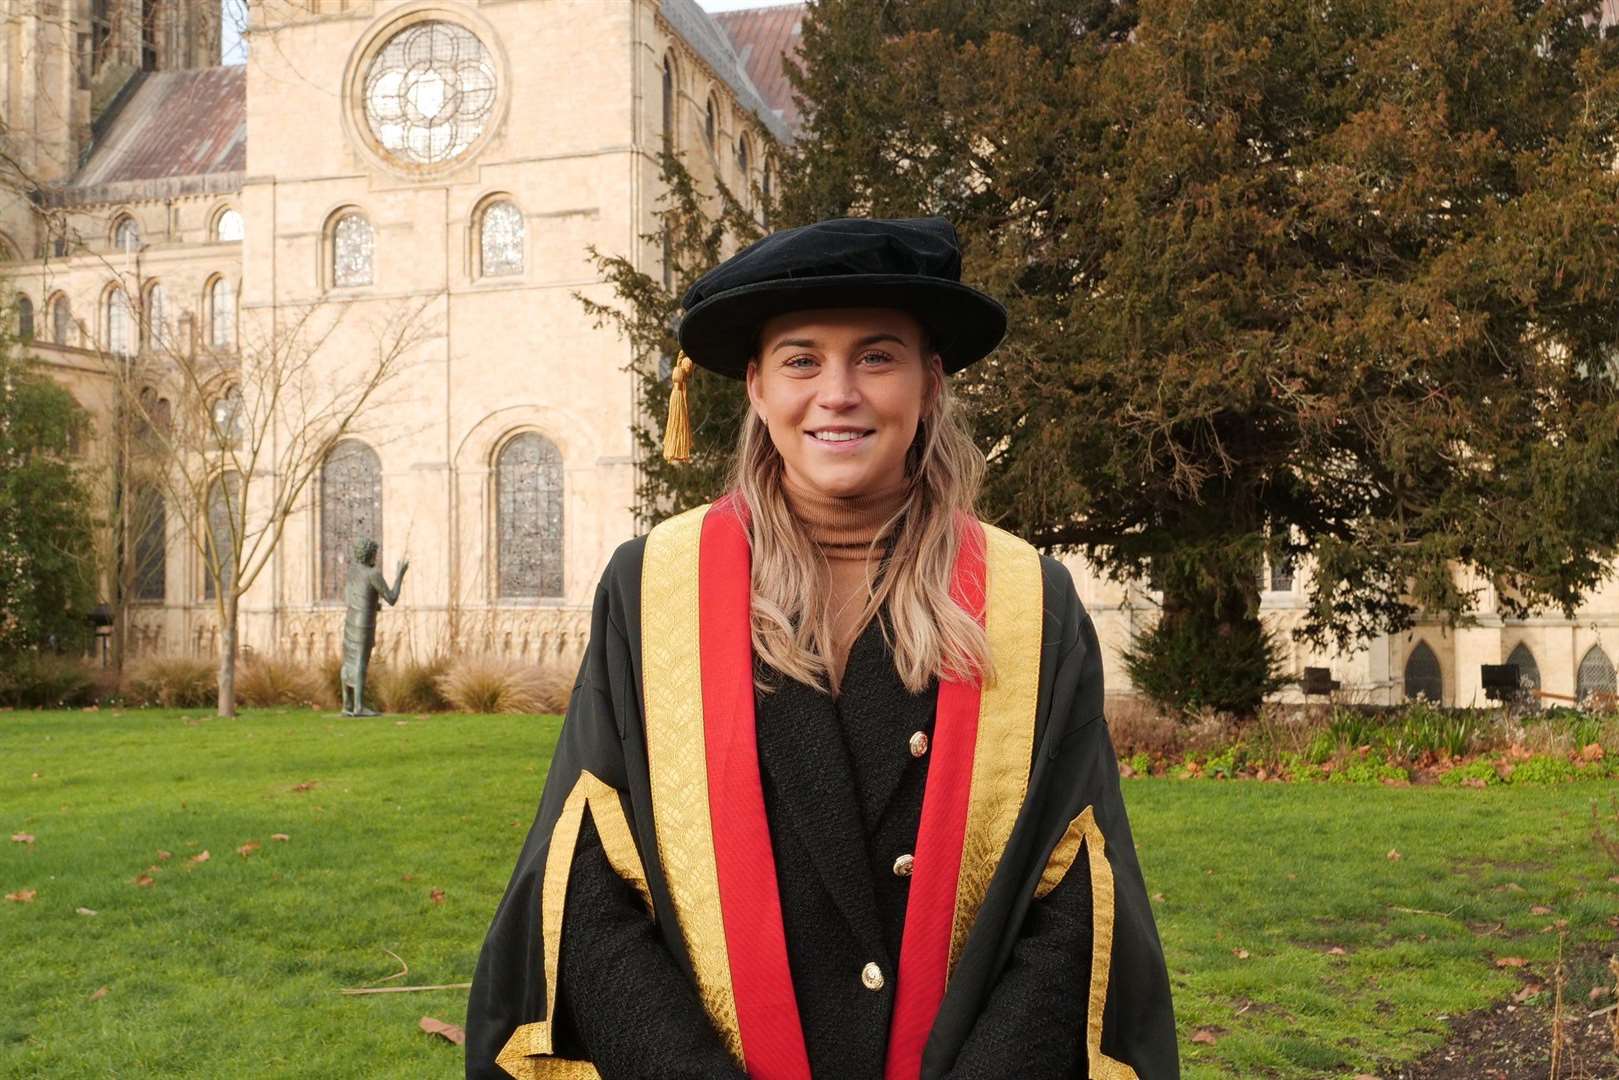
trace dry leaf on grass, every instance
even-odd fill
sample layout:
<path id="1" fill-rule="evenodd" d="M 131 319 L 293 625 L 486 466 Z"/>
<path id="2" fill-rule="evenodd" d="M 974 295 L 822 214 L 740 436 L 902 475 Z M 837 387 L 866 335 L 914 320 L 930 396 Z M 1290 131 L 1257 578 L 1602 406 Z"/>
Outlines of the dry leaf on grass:
<path id="1" fill-rule="evenodd" d="M 17 891 L 9 893 L 4 896 L 6 900 L 18 903 L 32 903 L 38 893 L 33 889 L 22 889 Z"/>
<path id="2" fill-rule="evenodd" d="M 276 833 L 271 835 L 270 840 L 278 842 L 286 842 L 290 840 L 289 835 L 284 833 Z"/>
<path id="3" fill-rule="evenodd" d="M 1400 861 L 1403 857 L 1401 853 L 1396 849 L 1390 849 L 1386 856 L 1389 861 Z"/>
<path id="4" fill-rule="evenodd" d="M 1543 986 L 1538 983 L 1527 983 L 1511 996 L 1511 1000 L 1515 1003 L 1522 1004 L 1530 998 L 1543 991 Z"/>
<path id="5" fill-rule="evenodd" d="M 205 849 L 199 853 L 191 857 L 191 862 L 196 863 L 200 863 L 208 861 L 211 857 L 209 851 Z"/>
<path id="6" fill-rule="evenodd" d="M 443 888 L 433 888 L 430 893 L 430 898 L 433 903 L 437 905 L 443 905 L 445 902 L 445 894 Z"/>
<path id="7" fill-rule="evenodd" d="M 11 835 L 11 841 L 15 843 L 28 844 L 32 845 L 35 841 L 35 836 L 28 833 L 20 832 Z"/>
<path id="8" fill-rule="evenodd" d="M 172 858 L 172 852 L 160 849 L 157 852 L 157 857 L 159 861 L 167 861 Z"/>
<path id="9" fill-rule="evenodd" d="M 1535 905 L 1530 908 L 1530 915 L 1548 915 L 1553 913 L 1553 909 L 1547 906 L 1541 905 Z"/>
<path id="10" fill-rule="evenodd" d="M 1232 949 L 1232 953 L 1236 958 L 1245 960 L 1249 958 L 1250 954 L 1246 949 L 1238 947 Z"/>
<path id="11" fill-rule="evenodd" d="M 155 879 L 151 876 L 147 874 L 141 874 L 133 879 L 132 883 L 139 887 L 149 887 L 155 884 Z"/>
<path id="12" fill-rule="evenodd" d="M 295 792 L 307 792 L 314 789 L 318 785 L 318 781 L 312 780 L 296 784 L 290 789 Z"/>
<path id="13" fill-rule="evenodd" d="M 260 842 L 250 840 L 236 849 L 237 853 L 244 858 L 248 857 L 261 847 Z"/>
<path id="14" fill-rule="evenodd" d="M 1340 956 L 1347 955 L 1347 950 L 1341 946 L 1332 946 L 1327 951 L 1327 955 Z"/>
<path id="15" fill-rule="evenodd" d="M 81 906 L 81 907 L 76 908 L 76 912 L 82 916 L 95 916 L 99 913 L 96 910 Z"/>
<path id="16" fill-rule="evenodd" d="M 447 1023 L 432 1017 L 422 1016 L 419 1022 L 420 1029 L 429 1034 L 438 1035 L 457 1046 L 464 1045 L 465 1039 L 464 1030 L 459 1026 Z"/>
<path id="17" fill-rule="evenodd" d="M 88 1001 L 96 1001 L 105 997 L 109 992 L 109 987 L 104 985 L 89 995 Z"/>
<path id="18" fill-rule="evenodd" d="M 1191 1043 L 1206 1045 L 1215 1045 L 1217 1041 L 1217 1036 L 1214 1030 L 1209 1028 L 1199 1028 L 1194 1032 L 1190 1038 Z"/>
<path id="19" fill-rule="evenodd" d="M 1495 962 L 1497 967 L 1508 968 L 1522 968 L 1527 962 L 1524 958 L 1515 956 L 1498 957 Z"/>

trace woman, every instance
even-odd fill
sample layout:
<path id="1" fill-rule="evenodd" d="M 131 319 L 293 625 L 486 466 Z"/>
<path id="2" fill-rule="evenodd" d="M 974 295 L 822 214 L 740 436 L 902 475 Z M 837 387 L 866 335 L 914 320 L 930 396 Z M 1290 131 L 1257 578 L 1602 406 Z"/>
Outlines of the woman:
<path id="1" fill-rule="evenodd" d="M 746 381 L 751 403 L 730 492 L 716 503 L 673 518 L 615 552 L 596 596 L 591 638 L 535 821 L 478 963 L 468 1013 L 468 1076 L 927 1080 L 1002 1077 L 1162 1078 L 1179 1076 L 1168 980 L 1118 786 L 1117 764 L 1102 716 L 1102 662 L 1095 633 L 1064 567 L 971 515 L 984 463 L 952 402 L 946 376 L 991 352 L 1006 329 L 1001 305 L 960 282 L 960 249 L 946 220 L 834 220 L 765 237 L 707 274 L 685 295 L 680 344 L 698 366 Z"/>

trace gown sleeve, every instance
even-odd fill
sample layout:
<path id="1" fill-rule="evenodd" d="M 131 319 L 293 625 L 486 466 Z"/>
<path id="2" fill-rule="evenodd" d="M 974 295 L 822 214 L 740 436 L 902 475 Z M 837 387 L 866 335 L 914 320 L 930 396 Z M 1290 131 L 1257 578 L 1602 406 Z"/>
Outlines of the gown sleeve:
<path id="1" fill-rule="evenodd" d="M 742 1077 L 709 1024 L 695 991 L 656 932 L 633 812 L 623 738 L 624 717 L 639 697 L 623 615 L 624 591 L 613 583 L 614 568 L 627 553 L 621 548 L 597 592 L 587 648 L 552 759 L 537 814 L 483 944 L 470 991 L 466 1023 L 466 1076 L 471 1080 L 650 1077 Z"/>

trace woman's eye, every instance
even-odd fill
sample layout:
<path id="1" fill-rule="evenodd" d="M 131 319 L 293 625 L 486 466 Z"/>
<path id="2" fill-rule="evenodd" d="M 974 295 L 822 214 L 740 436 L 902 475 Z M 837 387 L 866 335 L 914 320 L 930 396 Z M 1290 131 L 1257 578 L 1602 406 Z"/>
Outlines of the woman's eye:
<path id="1" fill-rule="evenodd" d="M 876 352 L 870 352 L 862 356 L 861 362 L 870 366 L 875 366 L 891 362 L 893 358 L 886 353 Z"/>
<path id="2" fill-rule="evenodd" d="M 784 367 L 795 368 L 806 368 L 814 366 L 816 362 L 814 358 L 806 355 L 791 357 L 784 362 Z"/>

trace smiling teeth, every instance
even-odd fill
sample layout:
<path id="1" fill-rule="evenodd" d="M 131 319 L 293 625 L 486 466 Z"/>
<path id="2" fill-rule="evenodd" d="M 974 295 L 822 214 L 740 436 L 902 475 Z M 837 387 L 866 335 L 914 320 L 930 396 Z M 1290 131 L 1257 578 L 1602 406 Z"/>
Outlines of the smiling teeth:
<path id="1" fill-rule="evenodd" d="M 852 441 L 864 437 L 864 432 L 815 432 L 812 436 L 819 440 L 837 442 Z"/>

